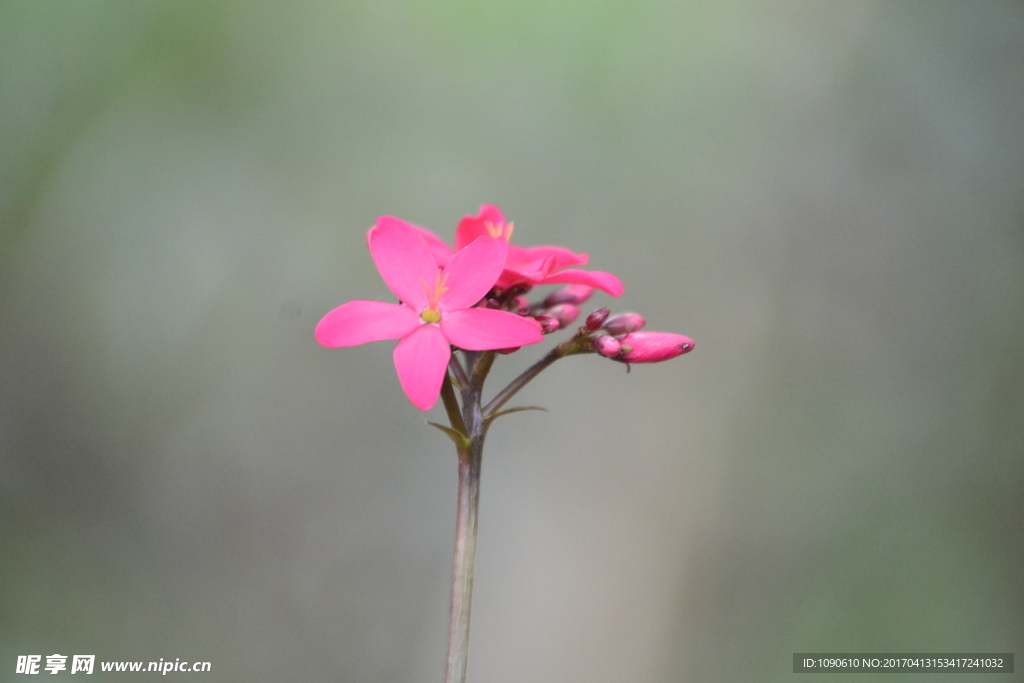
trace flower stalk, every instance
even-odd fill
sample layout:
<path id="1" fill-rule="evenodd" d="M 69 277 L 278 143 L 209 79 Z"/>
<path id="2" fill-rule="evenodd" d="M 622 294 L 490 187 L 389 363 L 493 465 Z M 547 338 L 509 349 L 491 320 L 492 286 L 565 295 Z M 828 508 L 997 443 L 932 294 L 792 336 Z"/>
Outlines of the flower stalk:
<path id="1" fill-rule="evenodd" d="M 570 355 L 592 352 L 594 350 L 588 337 L 582 334 L 578 334 L 573 337 L 560 343 L 539 360 L 522 373 L 492 399 L 482 410 L 487 419 L 493 419 L 507 402 L 521 389 L 544 370 L 556 361 Z"/>
<path id="2" fill-rule="evenodd" d="M 458 485 L 455 547 L 450 610 L 449 633 L 444 683 L 463 683 L 466 677 L 473 578 L 475 564 L 482 444 L 481 440 L 472 444 L 469 449 L 458 453 Z"/>
<path id="3" fill-rule="evenodd" d="M 480 478 L 484 440 L 491 422 L 502 414 L 501 409 L 518 391 L 559 358 L 593 350 L 581 334 L 558 345 L 508 385 L 484 408 L 481 403 L 483 385 L 496 355 L 494 351 L 462 353 L 466 363 L 464 368 L 456 355 L 452 356 L 441 390 L 441 397 L 450 421 L 450 427 L 434 425 L 446 432 L 456 445 L 458 460 L 458 484 L 455 541 L 450 610 L 448 643 L 444 683 L 464 683 L 468 656 L 469 632 L 478 521 Z M 455 384 L 460 384 L 462 401 L 461 410 L 454 389 Z"/>

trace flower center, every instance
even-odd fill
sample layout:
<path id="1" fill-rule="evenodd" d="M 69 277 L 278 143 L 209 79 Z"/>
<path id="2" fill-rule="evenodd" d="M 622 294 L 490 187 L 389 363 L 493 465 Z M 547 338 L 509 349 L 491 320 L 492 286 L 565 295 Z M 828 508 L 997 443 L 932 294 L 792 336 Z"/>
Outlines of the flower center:
<path id="1" fill-rule="evenodd" d="M 435 282 L 433 286 L 428 285 L 423 279 L 419 279 L 427 294 L 428 304 L 426 308 L 422 311 L 420 315 L 423 320 L 428 323 L 438 323 L 442 317 L 438 307 L 439 301 L 443 294 L 449 290 L 446 284 L 448 277 L 448 273 L 442 274 L 440 270 L 436 274 Z"/>
<path id="2" fill-rule="evenodd" d="M 484 223 L 489 235 L 494 238 L 504 237 L 505 241 L 510 241 L 512 235 L 514 230 L 514 223 L 510 222 L 508 223 L 500 222 L 496 224 L 489 221 Z"/>

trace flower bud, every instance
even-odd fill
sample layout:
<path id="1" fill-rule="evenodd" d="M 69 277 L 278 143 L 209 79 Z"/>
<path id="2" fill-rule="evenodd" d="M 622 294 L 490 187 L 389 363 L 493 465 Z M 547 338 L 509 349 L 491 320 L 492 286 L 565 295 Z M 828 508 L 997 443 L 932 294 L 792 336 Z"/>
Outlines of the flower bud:
<path id="1" fill-rule="evenodd" d="M 488 297 L 484 301 L 484 307 L 490 309 L 500 309 L 501 305 L 497 299 Z"/>
<path id="2" fill-rule="evenodd" d="M 566 303 L 560 303 L 544 311 L 544 316 L 549 316 L 557 320 L 560 327 L 565 327 L 573 323 L 580 316 L 580 311 L 578 307 L 572 304 Z"/>
<path id="3" fill-rule="evenodd" d="M 608 316 L 610 312 L 608 308 L 601 308 L 591 313 L 587 318 L 585 324 L 585 328 L 590 331 L 595 331 L 601 328 L 605 320 Z"/>
<path id="4" fill-rule="evenodd" d="M 620 344 L 622 352 L 616 359 L 629 363 L 661 362 L 691 351 L 695 344 L 690 338 L 678 334 L 646 331 L 641 331 L 628 334 L 620 340 Z"/>
<path id="5" fill-rule="evenodd" d="M 611 335 L 623 335 L 638 331 L 643 328 L 646 323 L 644 317 L 636 313 L 630 312 L 615 315 L 605 320 L 604 327 Z"/>
<path id="6" fill-rule="evenodd" d="M 621 350 L 620 342 L 614 338 L 608 335 L 601 335 L 593 339 L 593 345 L 596 352 L 601 355 L 607 357 L 612 358 L 618 355 Z"/>
<path id="7" fill-rule="evenodd" d="M 539 315 L 534 317 L 534 318 L 541 326 L 543 334 L 550 334 L 561 328 L 561 325 L 558 319 L 548 315 Z"/>
<path id="8" fill-rule="evenodd" d="M 562 288 L 550 294 L 544 301 L 544 306 L 547 308 L 563 303 L 578 305 L 586 301 L 593 295 L 594 287 L 578 284 L 574 284 Z"/>
<path id="9" fill-rule="evenodd" d="M 522 347 L 511 347 L 513 348 L 500 349 L 496 350 L 498 354 L 507 355 L 513 353 L 519 350 Z"/>
<path id="10" fill-rule="evenodd" d="M 527 297 L 523 295 L 517 295 L 511 300 L 510 309 L 511 311 L 516 312 L 522 315 L 529 310 L 529 301 Z"/>
<path id="11" fill-rule="evenodd" d="M 532 285 L 528 284 L 517 284 L 510 287 L 501 293 L 506 297 L 513 297 L 527 294 L 532 289 Z"/>

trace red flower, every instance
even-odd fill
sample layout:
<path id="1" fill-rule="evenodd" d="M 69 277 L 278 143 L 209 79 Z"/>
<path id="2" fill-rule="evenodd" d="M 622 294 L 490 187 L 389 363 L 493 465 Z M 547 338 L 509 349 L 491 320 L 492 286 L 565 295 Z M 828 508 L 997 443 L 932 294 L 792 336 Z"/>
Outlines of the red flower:
<path id="1" fill-rule="evenodd" d="M 400 383 L 412 403 L 422 410 L 430 409 L 437 400 L 451 353 L 450 344 L 466 350 L 504 349 L 539 342 L 543 338 L 540 327 L 534 320 L 503 311 L 474 307 L 494 285 L 506 261 L 508 245 L 505 240 L 486 236 L 474 241 L 449 259 L 442 270 L 438 266 L 427 244 L 414 227 L 396 218 L 382 216 L 368 233 L 369 250 L 385 284 L 403 304 L 372 301 L 351 301 L 328 312 L 316 327 L 315 337 L 320 344 L 331 348 L 357 345 L 377 340 L 401 339 L 394 351 L 394 360 Z"/>
<path id="2" fill-rule="evenodd" d="M 590 258 L 586 253 L 577 254 L 565 248 L 553 246 L 541 246 L 529 248 L 510 245 L 504 269 L 496 284 L 503 289 L 518 285 L 577 284 L 598 288 L 616 297 L 621 295 L 624 288 L 619 278 L 610 273 L 599 271 L 586 271 L 569 267 L 585 265 Z M 419 228 L 439 265 L 444 266 L 453 255 L 482 236 L 501 237 L 509 241 L 515 228 L 512 222 L 506 222 L 500 210 L 495 205 L 482 205 L 477 216 L 466 216 L 461 219 L 455 232 L 455 250 L 451 249 L 443 240 L 424 228 Z"/>

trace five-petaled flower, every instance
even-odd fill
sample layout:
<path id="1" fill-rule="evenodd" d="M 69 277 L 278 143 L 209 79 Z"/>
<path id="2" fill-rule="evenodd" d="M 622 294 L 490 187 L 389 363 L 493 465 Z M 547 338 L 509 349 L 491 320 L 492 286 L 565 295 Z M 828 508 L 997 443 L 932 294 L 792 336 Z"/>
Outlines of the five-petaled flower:
<path id="1" fill-rule="evenodd" d="M 367 342 L 400 338 L 393 355 L 400 383 L 411 402 L 421 410 L 429 410 L 437 400 L 451 354 L 450 345 L 473 351 L 511 348 L 539 342 L 543 337 L 540 327 L 534 320 L 503 311 L 474 307 L 496 283 L 507 266 L 509 247 L 503 236 L 483 234 L 467 242 L 440 267 L 420 229 L 393 217 L 381 217 L 368 232 L 369 250 L 384 282 L 402 304 L 359 300 L 351 301 L 330 311 L 317 325 L 314 336 L 321 345 L 332 348 L 359 345 Z"/>
<path id="2" fill-rule="evenodd" d="M 569 267 L 587 264 L 589 257 L 586 253 L 577 254 L 568 249 L 552 246 L 543 246 L 528 248 L 510 245 L 504 270 L 496 284 L 503 289 L 518 285 L 577 284 L 586 285 L 600 289 L 615 297 L 620 296 L 624 290 L 622 282 L 613 274 L 600 271 L 586 271 Z M 507 222 L 498 207 L 489 204 L 481 206 L 477 216 L 466 216 L 461 219 L 456 229 L 454 250 L 433 233 L 423 228 L 418 228 L 429 245 L 439 266 L 443 266 L 460 250 L 482 236 L 510 240 L 514 229 L 513 223 Z"/>

